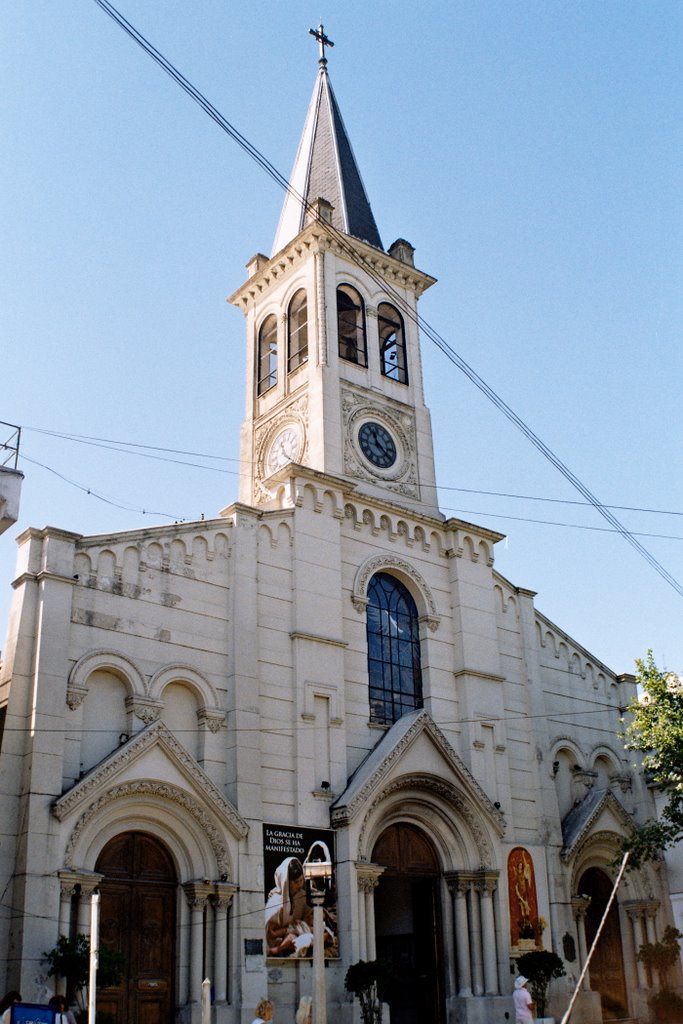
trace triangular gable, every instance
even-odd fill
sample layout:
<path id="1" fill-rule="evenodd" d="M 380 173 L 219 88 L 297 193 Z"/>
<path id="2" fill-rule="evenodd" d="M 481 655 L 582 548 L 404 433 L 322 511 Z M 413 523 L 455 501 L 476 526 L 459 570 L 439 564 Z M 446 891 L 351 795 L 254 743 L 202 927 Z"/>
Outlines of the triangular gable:
<path id="1" fill-rule="evenodd" d="M 626 837 L 635 829 L 635 822 L 612 792 L 606 789 L 597 789 L 590 792 L 577 806 L 572 808 L 562 821 L 563 844 L 561 858 L 566 861 L 570 859 L 577 848 L 583 844 L 592 832 L 607 831 Z"/>
<path id="2" fill-rule="evenodd" d="M 394 723 L 364 760 L 352 776 L 346 789 L 334 803 L 331 810 L 333 823 L 338 826 L 350 823 L 359 812 L 368 805 L 374 794 L 396 775 L 427 772 L 452 783 L 469 797 L 473 804 L 484 810 L 500 835 L 504 835 L 505 825 L 503 814 L 495 807 L 432 718 L 426 710 L 420 709 L 403 716 Z"/>
<path id="3" fill-rule="evenodd" d="M 248 832 L 248 825 L 231 802 L 225 798 L 196 761 L 175 738 L 161 720 L 151 724 L 93 768 L 66 793 L 55 801 L 51 810 L 60 821 L 74 814 L 116 784 L 141 779 L 155 779 L 186 790 L 215 813 L 237 838 L 244 838 Z"/>

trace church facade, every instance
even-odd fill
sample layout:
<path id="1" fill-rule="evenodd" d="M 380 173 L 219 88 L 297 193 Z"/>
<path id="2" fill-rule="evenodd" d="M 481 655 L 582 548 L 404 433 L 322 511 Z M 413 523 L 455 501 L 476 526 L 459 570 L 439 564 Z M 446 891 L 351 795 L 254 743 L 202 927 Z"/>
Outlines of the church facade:
<path id="1" fill-rule="evenodd" d="M 315 845 L 330 849 L 335 873 L 324 917 L 328 1013 L 349 1024 L 359 1012 L 343 986 L 347 967 L 359 960 L 387 959 L 397 971 L 388 999 L 392 1024 L 481 1024 L 510 1014 L 516 958 L 531 949 L 553 949 L 563 960 L 567 976 L 552 984 L 550 1009 L 563 1012 L 612 891 L 619 840 L 654 811 L 651 795 L 618 739 L 622 710 L 635 692 L 633 677 L 616 675 L 535 608 L 533 593 L 504 579 L 493 566 L 498 533 L 439 513 L 429 415 L 423 392 L 417 303 L 434 279 L 416 268 L 412 246 L 402 238 L 384 250 L 322 58 L 272 256 L 256 255 L 231 302 L 245 314 L 247 344 L 246 417 L 242 428 L 240 498 L 212 520 L 89 537 L 50 527 L 22 533 L 0 688 L 4 717 L 0 762 L 1 985 L 38 1002 L 54 991 L 43 955 L 63 935 L 89 934 L 91 895 L 100 893 L 100 941 L 123 951 L 126 968 L 120 985 L 100 991 L 97 1004 L 120 1024 L 199 1021 L 202 979 L 210 978 L 215 1024 L 246 1024 L 263 994 L 273 999 L 276 1020 L 291 1020 L 300 997 L 312 991 L 310 916 L 300 871 Z M 661 935 L 672 916 L 665 875 L 656 864 L 624 877 L 573 1014 L 573 1021 L 645 1020 L 653 980 L 636 960 L 638 945 Z"/>

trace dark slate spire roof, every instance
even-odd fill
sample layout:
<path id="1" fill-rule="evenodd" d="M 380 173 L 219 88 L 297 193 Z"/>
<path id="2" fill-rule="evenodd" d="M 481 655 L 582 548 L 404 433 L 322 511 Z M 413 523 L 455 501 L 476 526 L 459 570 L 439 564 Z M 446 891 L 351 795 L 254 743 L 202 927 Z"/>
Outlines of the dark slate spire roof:
<path id="1" fill-rule="evenodd" d="M 333 205 L 332 223 L 338 229 L 382 249 L 382 243 L 335 96 L 325 66 L 321 66 L 314 88 L 290 181 L 291 188 L 310 204 L 321 197 Z M 288 193 L 285 199 L 273 247 L 273 254 L 277 253 L 303 229 L 305 222 L 305 210 L 297 196 Z"/>

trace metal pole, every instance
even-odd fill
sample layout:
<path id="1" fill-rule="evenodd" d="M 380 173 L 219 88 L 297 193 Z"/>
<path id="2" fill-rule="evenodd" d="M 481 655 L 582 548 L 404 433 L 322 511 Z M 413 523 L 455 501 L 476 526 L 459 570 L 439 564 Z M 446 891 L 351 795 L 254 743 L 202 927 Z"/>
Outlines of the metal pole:
<path id="1" fill-rule="evenodd" d="M 310 897 L 313 904 L 313 1019 L 314 1024 L 326 1024 L 327 1020 L 326 1005 L 324 951 L 324 929 L 323 906 L 325 898 L 324 893 L 313 890 Z"/>
<path id="2" fill-rule="evenodd" d="M 627 851 L 624 856 L 606 908 L 595 936 L 568 1007 L 561 1021 L 561 1024 L 567 1024 L 582 983 L 600 936 L 626 867 L 631 851 Z"/>
<path id="3" fill-rule="evenodd" d="M 88 1003 L 88 1024 L 95 1024 L 96 1016 L 96 990 L 99 950 L 99 914 L 100 894 L 94 891 L 91 897 L 90 920 L 90 947 L 89 970 Z"/>

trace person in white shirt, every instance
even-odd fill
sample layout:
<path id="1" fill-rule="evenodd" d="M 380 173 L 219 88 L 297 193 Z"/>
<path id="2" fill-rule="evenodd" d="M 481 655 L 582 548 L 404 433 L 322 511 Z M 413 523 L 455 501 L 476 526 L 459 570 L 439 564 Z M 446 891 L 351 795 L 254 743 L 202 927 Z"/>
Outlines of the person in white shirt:
<path id="1" fill-rule="evenodd" d="M 515 1011 L 515 1016 L 516 1024 L 533 1024 L 534 1018 L 533 1014 L 534 1004 L 530 994 L 526 986 L 529 980 L 521 975 L 515 979 L 514 986 L 513 1000 Z"/>

